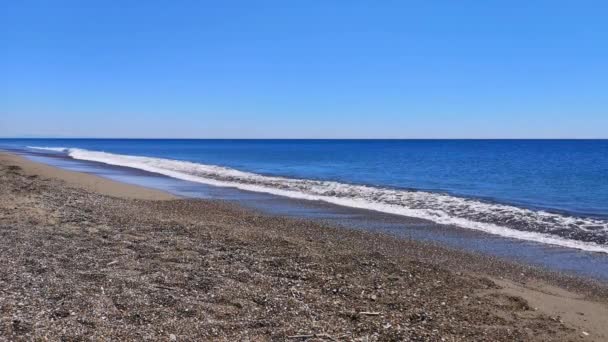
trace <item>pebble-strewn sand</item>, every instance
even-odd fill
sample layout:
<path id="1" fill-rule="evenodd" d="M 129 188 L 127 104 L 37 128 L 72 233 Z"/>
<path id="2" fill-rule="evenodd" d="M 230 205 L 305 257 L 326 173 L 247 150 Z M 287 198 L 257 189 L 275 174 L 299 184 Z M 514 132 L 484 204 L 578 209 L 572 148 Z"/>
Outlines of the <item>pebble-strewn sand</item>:
<path id="1" fill-rule="evenodd" d="M 322 226 L 308 221 L 265 216 L 221 202 L 173 199 L 162 193 L 36 164 L 12 155 L 0 154 L 0 340 L 196 340 L 257 340 L 321 341 L 337 340 L 382 341 L 405 340 L 423 341 L 608 340 L 606 321 L 608 314 L 603 286 L 438 247 L 361 232 Z"/>

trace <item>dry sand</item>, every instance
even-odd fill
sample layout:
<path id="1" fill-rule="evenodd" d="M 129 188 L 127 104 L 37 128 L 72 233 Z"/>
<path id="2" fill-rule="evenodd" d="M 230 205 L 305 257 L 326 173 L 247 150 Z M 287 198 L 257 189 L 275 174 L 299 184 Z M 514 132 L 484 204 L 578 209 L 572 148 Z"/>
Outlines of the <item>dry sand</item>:
<path id="1" fill-rule="evenodd" d="M 113 182 L 93 175 L 70 172 L 38 164 L 10 154 L 0 154 L 0 331 L 0 340 L 107 340 L 317 340 L 510 341 L 604 341 L 608 340 L 608 296 L 604 285 L 432 245 L 363 232 L 325 226 L 312 222 L 264 215 L 218 201 L 184 200 L 154 190 Z"/>

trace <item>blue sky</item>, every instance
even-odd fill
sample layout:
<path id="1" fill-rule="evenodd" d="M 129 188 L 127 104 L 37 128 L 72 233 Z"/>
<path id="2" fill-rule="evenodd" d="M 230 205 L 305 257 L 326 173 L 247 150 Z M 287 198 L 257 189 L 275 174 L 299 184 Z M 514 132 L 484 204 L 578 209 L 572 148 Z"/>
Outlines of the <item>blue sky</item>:
<path id="1" fill-rule="evenodd" d="M 215 1 L 3 1 L 0 5 L 0 136 L 264 138 L 608 138 L 608 1 L 595 1 Z"/>

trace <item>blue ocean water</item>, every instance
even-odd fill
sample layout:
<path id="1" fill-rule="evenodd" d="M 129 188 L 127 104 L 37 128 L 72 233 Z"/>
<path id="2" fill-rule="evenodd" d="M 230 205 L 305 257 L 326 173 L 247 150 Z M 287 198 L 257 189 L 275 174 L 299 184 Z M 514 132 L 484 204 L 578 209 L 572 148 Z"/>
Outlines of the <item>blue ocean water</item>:
<path id="1" fill-rule="evenodd" d="M 142 169 L 182 179 L 300 198 L 326 201 L 338 204 L 430 219 L 439 223 L 452 224 L 520 238 L 513 231 L 538 234 L 551 238 L 591 243 L 603 247 L 608 245 L 608 140 L 167 140 L 105 139 L 0 139 L 0 148 L 26 149 L 30 147 L 52 148 L 48 152 L 66 154 L 73 158 Z M 541 241 L 543 237 L 530 235 L 528 239 Z"/>

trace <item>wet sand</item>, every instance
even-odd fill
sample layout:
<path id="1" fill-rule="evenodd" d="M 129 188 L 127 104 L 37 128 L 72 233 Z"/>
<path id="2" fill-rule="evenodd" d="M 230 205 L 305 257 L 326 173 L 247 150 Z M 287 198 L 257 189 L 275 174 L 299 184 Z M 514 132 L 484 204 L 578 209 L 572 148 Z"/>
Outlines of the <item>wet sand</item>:
<path id="1" fill-rule="evenodd" d="M 115 182 L 97 176 L 61 170 L 8 154 L 0 154 L 0 259 L 6 261 L 0 264 L 0 336 L 9 340 L 51 339 L 198 340 L 430 340 L 608 340 L 608 298 L 605 284 L 546 272 L 538 269 L 432 245 L 382 235 L 327 226 L 314 222 L 265 215 L 220 201 L 178 199 L 163 192 Z"/>
<path id="2" fill-rule="evenodd" d="M 0 152 L 0 161 L 4 164 L 11 164 L 20 166 L 26 175 L 34 175 L 61 180 L 69 185 L 78 187 L 90 191 L 105 195 L 133 199 L 156 200 L 164 200 L 175 199 L 175 196 L 165 192 L 129 184 L 125 184 L 109 180 L 105 178 L 89 174 L 68 171 L 58 168 L 40 163 L 31 162 L 21 157 L 12 154 Z"/>

